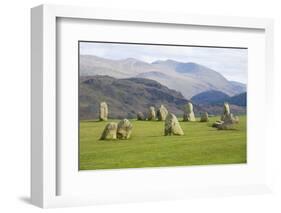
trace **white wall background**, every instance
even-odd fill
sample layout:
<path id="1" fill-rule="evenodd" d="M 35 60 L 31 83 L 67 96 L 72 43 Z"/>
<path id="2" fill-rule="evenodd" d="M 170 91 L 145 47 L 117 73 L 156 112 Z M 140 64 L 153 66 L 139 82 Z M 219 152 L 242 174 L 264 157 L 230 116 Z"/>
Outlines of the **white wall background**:
<path id="1" fill-rule="evenodd" d="M 196 14 L 209 14 L 239 16 L 264 17 L 275 18 L 275 94 L 276 101 L 274 109 L 269 109 L 268 115 L 275 116 L 275 125 L 280 125 L 280 112 L 276 111 L 281 108 L 281 73 L 281 17 L 279 0 L 231 0 L 227 1 L 223 0 L 166 0 L 141 0 L 137 1 L 123 0 L 82 0 L 78 1 L 70 0 L 43 1 L 33 0 L 9 0 L 1 2 L 0 11 L 0 23 L 1 29 L 0 38 L 0 95 L 1 100 L 0 109 L 0 132 L 1 136 L 0 145 L 0 212 L 36 212 L 41 210 L 29 204 L 30 152 L 30 110 L 30 11 L 29 9 L 42 3 L 69 4 L 73 5 L 105 7 L 128 9 L 147 10 L 166 12 L 182 12 Z M 281 198 L 281 154 L 281 141 L 280 134 L 276 133 L 275 139 L 272 143 L 272 167 L 274 171 L 274 193 L 270 195 L 232 197 L 205 199 L 195 199 L 180 201 L 114 205 L 48 210 L 54 212 L 64 211 L 73 212 L 81 211 L 86 212 L 166 212 L 236 212 L 281 212 L 280 202 Z M 267 116 L 264 111 L 259 116 Z"/>

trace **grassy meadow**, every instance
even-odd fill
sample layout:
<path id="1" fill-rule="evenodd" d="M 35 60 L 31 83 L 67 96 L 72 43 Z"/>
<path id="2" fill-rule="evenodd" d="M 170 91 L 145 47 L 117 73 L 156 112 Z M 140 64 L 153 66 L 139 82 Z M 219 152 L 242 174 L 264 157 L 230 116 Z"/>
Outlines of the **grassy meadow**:
<path id="1" fill-rule="evenodd" d="M 105 122 L 86 120 L 80 122 L 80 170 L 110 169 L 129 168 L 159 167 L 197 165 L 226 164 L 246 163 L 246 153 L 247 149 L 246 142 L 246 116 L 239 116 L 240 123 L 236 125 L 234 130 L 220 130 L 210 127 L 212 123 L 220 118 L 211 116 L 209 123 L 193 122 L 179 122 L 185 134 L 184 136 L 164 136 L 164 122 L 156 121 L 144 121 L 130 120 L 133 125 L 133 130 L 131 139 L 127 140 L 121 140 L 103 141 L 99 139 L 106 124 L 111 121 Z"/>

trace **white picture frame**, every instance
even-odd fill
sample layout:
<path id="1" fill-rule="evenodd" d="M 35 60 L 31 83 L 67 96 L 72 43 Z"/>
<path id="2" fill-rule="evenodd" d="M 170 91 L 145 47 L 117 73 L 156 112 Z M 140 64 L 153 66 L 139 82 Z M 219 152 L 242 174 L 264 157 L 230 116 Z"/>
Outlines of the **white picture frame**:
<path id="1" fill-rule="evenodd" d="M 174 187 L 164 188 L 155 192 L 149 192 L 149 188 L 141 193 L 135 192 L 127 193 L 123 192 L 122 198 L 116 191 L 112 191 L 112 195 L 106 194 L 107 193 L 93 196 L 89 195 L 58 195 L 58 185 L 61 184 L 58 177 L 61 168 L 58 165 L 58 150 L 57 141 L 58 137 L 57 126 L 57 109 L 58 105 L 57 94 L 57 89 L 60 83 L 57 79 L 57 44 L 56 40 L 57 32 L 57 20 L 60 18 L 69 19 L 106 20 L 110 21 L 114 20 L 122 22 L 149 23 L 165 25 L 214 27 L 232 29 L 254 29 L 264 31 L 265 53 L 263 74 L 267 78 L 263 79 L 266 87 L 262 91 L 265 95 L 266 101 L 265 106 L 270 107 L 273 103 L 271 92 L 273 85 L 273 21 L 269 19 L 246 18 L 236 17 L 222 17 L 198 15 L 156 13 L 139 11 L 128 11 L 67 6 L 42 5 L 31 9 L 31 50 L 32 96 L 31 111 L 32 112 L 31 123 L 31 200 L 33 204 L 44 208 L 55 207 L 98 204 L 102 203 L 131 202 L 136 202 L 148 200 L 157 200 L 174 199 L 190 197 L 205 196 L 261 193 L 270 191 L 270 183 L 268 178 L 262 178 L 258 183 L 251 184 L 247 183 L 243 183 L 228 185 L 223 184 L 209 187 L 201 187 L 200 183 L 195 184 L 193 188 L 184 187 L 180 188 Z M 266 133 L 262 136 L 266 139 L 262 142 L 262 146 L 268 146 L 270 138 L 270 117 L 266 122 Z M 257 174 L 263 173 L 264 177 L 269 177 L 270 174 L 268 162 L 266 161 Z M 142 173 L 153 172 L 155 170 L 124 170 L 120 173 L 130 173 L 134 175 L 142 175 Z M 164 171 L 168 171 L 170 168 L 158 168 L 158 174 L 165 175 Z M 175 168 L 180 174 L 184 174 L 184 168 Z M 266 152 L 260 153 L 265 160 Z M 108 173 L 107 178 L 113 174 Z M 176 178 L 176 176 L 170 178 Z"/>

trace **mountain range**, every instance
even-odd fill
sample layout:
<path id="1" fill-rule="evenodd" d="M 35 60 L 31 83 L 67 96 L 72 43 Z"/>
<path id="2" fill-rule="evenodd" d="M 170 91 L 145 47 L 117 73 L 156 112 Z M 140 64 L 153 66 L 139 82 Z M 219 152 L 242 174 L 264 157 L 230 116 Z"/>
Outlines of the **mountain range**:
<path id="1" fill-rule="evenodd" d="M 118 79 L 137 78 L 142 78 L 154 80 L 171 89 L 181 92 L 185 99 L 189 99 L 198 94 L 208 91 L 213 90 L 222 92 L 229 96 L 237 95 L 246 91 L 246 85 L 242 83 L 228 80 L 218 72 L 200 64 L 190 62 L 186 63 L 170 60 L 160 60 L 150 63 L 145 62 L 137 59 L 131 58 L 120 60 L 115 60 L 107 59 L 91 55 L 80 55 L 80 76 L 84 76 L 107 75 Z"/>

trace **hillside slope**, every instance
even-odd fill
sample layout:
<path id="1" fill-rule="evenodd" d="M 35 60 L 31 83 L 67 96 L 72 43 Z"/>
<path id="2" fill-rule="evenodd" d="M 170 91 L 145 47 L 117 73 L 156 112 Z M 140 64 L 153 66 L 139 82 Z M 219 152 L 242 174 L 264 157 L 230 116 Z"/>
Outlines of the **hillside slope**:
<path id="1" fill-rule="evenodd" d="M 210 91 L 203 92 L 196 95 L 191 98 L 192 102 L 199 104 L 209 104 L 218 102 L 222 100 L 225 100 L 231 97 L 222 92 L 214 90 L 210 90 Z"/>
<path id="2" fill-rule="evenodd" d="M 99 102 L 104 101 L 108 102 L 109 111 L 109 118 L 135 118 L 138 111 L 146 112 L 149 106 L 159 107 L 162 103 L 172 112 L 181 116 L 183 106 L 188 102 L 182 95 L 182 94 L 165 86 L 164 86 L 157 82 L 152 80 L 138 78 L 122 79 L 117 79 L 107 76 L 89 76 L 80 78 L 80 119 L 94 119 L 98 118 Z"/>
<path id="3" fill-rule="evenodd" d="M 245 107 L 247 106 L 247 93 L 246 92 L 230 97 L 218 100 L 213 103 L 218 104 L 222 104 L 223 102 L 227 102 L 234 105 Z"/>

